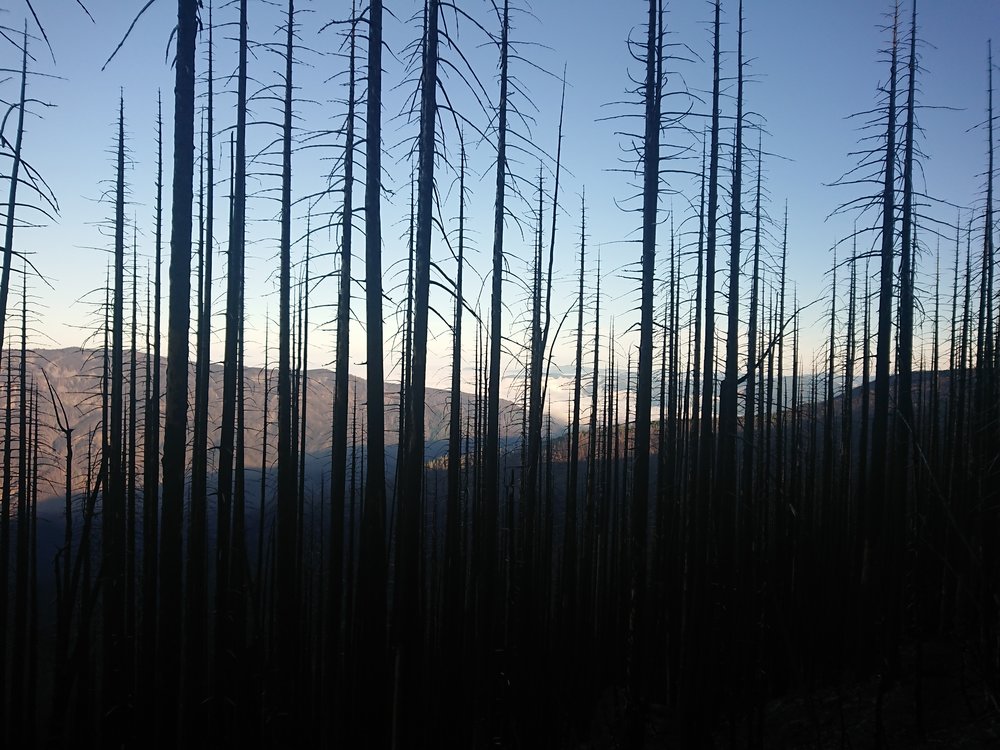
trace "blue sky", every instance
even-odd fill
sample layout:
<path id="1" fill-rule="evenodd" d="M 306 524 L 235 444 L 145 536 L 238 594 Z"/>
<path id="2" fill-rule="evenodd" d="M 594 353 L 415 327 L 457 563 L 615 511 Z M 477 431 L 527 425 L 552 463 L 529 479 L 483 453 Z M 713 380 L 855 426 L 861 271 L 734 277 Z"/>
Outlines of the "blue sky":
<path id="1" fill-rule="evenodd" d="M 70 1 L 36 3 L 55 51 L 55 64 L 38 41 L 32 44 L 36 70 L 61 77 L 31 80 L 31 93 L 55 106 L 29 122 L 24 154 L 54 188 L 62 209 L 58 224 L 19 233 L 18 241 L 50 279 L 54 290 L 38 288 L 38 346 L 79 344 L 96 321 L 86 294 L 103 285 L 110 240 L 94 225 L 112 209 L 98 201 L 114 173 L 110 156 L 119 91 L 124 91 L 132 164 L 128 176 L 139 234 L 140 273 L 152 251 L 152 200 L 156 91 L 163 90 L 169 162 L 172 72 L 165 54 L 177 7 L 168 0 L 154 2 L 107 70 L 100 70 L 142 4 L 136 0 L 88 0 L 95 25 Z M 826 187 L 852 166 L 861 133 L 849 114 L 872 108 L 888 71 L 880 51 L 888 41 L 882 26 L 891 3 L 872 0 L 813 2 L 747 0 L 745 49 L 748 60 L 747 109 L 764 117 L 765 183 L 771 216 L 780 219 L 786 199 L 790 216 L 789 273 L 804 301 L 821 295 L 832 244 L 851 230 L 851 218 L 825 219 L 840 202 L 859 196 L 859 189 Z M 601 119 L 638 110 L 614 103 L 627 98 L 628 70 L 640 74 L 624 43 L 630 32 L 639 34 L 646 15 L 643 2 L 537 0 L 530 15 L 517 15 L 515 38 L 525 41 L 520 53 L 550 74 L 516 61 L 513 68 L 535 102 L 530 142 L 554 154 L 561 70 L 566 64 L 568 80 L 563 157 L 562 213 L 556 255 L 555 313 L 559 318 L 571 303 L 578 236 L 580 191 L 587 190 L 589 247 L 600 249 L 605 270 L 637 261 L 636 216 L 619 207 L 633 192 L 621 169 L 630 121 Z M 1000 25 L 1000 4 L 991 0 L 924 1 L 920 7 L 921 104 L 931 107 L 919 113 L 927 192 L 961 206 L 978 205 L 985 160 L 985 132 L 970 129 L 985 118 L 986 40 Z M 338 45 L 334 32 L 315 33 L 333 14 L 346 15 L 348 4 L 299 1 L 303 64 L 296 71 L 302 129 L 337 126 L 343 117 L 338 78 L 345 60 L 328 54 Z M 386 60 L 385 144 L 391 196 L 386 202 L 384 243 L 387 288 L 400 281 L 409 173 L 404 142 L 416 129 L 398 114 L 413 86 L 405 81 L 405 59 Z M 674 54 L 688 59 L 670 61 L 669 91 L 687 90 L 692 97 L 670 98 L 705 113 L 710 70 L 710 3 L 668 2 L 667 29 Z M 252 200 L 248 292 L 252 360 L 261 361 L 264 310 L 275 310 L 276 204 L 267 198 Z M 474 151 L 470 224 L 477 249 L 469 255 L 481 275 L 489 268 L 493 195 L 489 148 Z M 618 331 L 636 322 L 634 284 L 619 273 L 606 278 L 604 309 L 616 315 Z M 301 195 L 321 185 L 336 149 L 299 152 L 294 159 L 295 193 Z M 417 2 L 387 2 L 387 44 L 400 57 L 418 29 L 412 21 Z M 314 291 L 315 365 L 332 357 L 332 341 L 321 325 L 331 316 L 336 284 L 330 279 Z M 488 92 L 495 92 L 495 52 L 467 25 L 459 35 Z M 692 228 L 688 201 L 697 198 L 697 182 L 676 176 L 668 183 L 684 196 L 665 197 L 661 205 L 685 231 Z M 251 36 L 261 42 L 276 42 L 281 10 L 259 0 L 250 0 Z M 724 75 L 732 76 L 735 64 L 736 2 L 724 2 Z M 509 225 L 512 279 L 525 278 L 530 242 Z M 274 84 L 278 56 L 262 47 L 251 61 L 251 75 L 262 85 Z M 223 77 L 236 67 L 231 27 L 217 32 L 217 74 Z M 440 356 L 428 375 L 431 383 L 444 379 L 447 347 L 444 325 L 434 321 L 431 346 Z M 219 79 L 216 120 L 219 131 L 233 122 L 231 86 Z M 520 323 L 522 294 L 513 283 L 507 286 L 512 337 Z M 219 147 L 217 204 L 223 214 L 227 189 L 222 151 Z M 20 27 L 26 6 L 15 0 L 2 17 L 7 26 Z M 485 23 L 494 25 L 487 4 L 477 1 L 462 4 Z M 273 126 L 259 125 L 252 136 L 261 145 L 276 135 Z M 569 363 L 569 320 L 555 362 Z M 252 116 L 276 121 L 272 104 L 259 102 Z M 334 250 L 336 237 L 316 237 L 315 254 Z M 822 335 L 817 323 L 804 331 L 804 341 L 819 345 Z M 215 10 L 217 23 L 235 20 L 233 7 Z M 330 258 L 318 260 L 313 275 L 335 270 Z M 537 157 L 525 157 L 523 171 L 537 174 Z M 933 208 L 934 215 L 952 221 L 955 209 Z M 17 57 L 8 44 L 3 66 L 14 67 Z M 0 89 L 6 100 L 16 93 L 10 79 Z M 442 170 L 438 182 L 445 191 L 453 176 Z M 676 162 L 684 170 L 697 166 L 698 157 Z M 266 178 L 250 188 L 273 189 L 276 182 Z M 447 265 L 447 251 L 437 242 L 435 256 Z M 351 349 L 355 362 L 364 361 L 363 347 Z M 667 224 L 661 231 L 661 258 L 666 251 Z M 723 115 L 733 114 L 734 101 L 723 101 Z M 452 80 L 457 101 L 470 101 Z M 514 202 L 514 209 L 527 217 L 529 207 Z M 386 307 L 387 328 L 393 328 L 391 307 Z M 221 317 L 215 322 L 221 353 Z M 216 249 L 226 234 L 217 228 Z M 304 230 L 304 208 L 296 226 Z M 453 200 L 444 215 L 455 215 Z"/>

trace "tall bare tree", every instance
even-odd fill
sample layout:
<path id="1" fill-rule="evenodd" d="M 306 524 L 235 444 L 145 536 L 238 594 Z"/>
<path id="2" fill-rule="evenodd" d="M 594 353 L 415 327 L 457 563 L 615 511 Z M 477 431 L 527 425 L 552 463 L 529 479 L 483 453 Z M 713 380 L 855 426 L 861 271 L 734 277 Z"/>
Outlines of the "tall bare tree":
<path id="1" fill-rule="evenodd" d="M 643 91 L 645 129 L 642 150 L 643 158 L 642 241 L 639 360 L 637 367 L 634 464 L 629 538 L 630 578 L 627 662 L 628 678 L 628 740 L 631 747 L 640 748 L 643 739 L 646 692 L 643 654 L 645 646 L 645 607 L 647 560 L 648 514 L 650 477 L 650 434 L 651 428 L 654 313 L 653 309 L 657 222 L 660 187 L 660 145 L 663 62 L 663 13 L 661 0 L 649 0 L 646 36 L 645 80 Z"/>
<path id="2" fill-rule="evenodd" d="M 182 535 L 187 432 L 191 268 L 195 90 L 195 55 L 199 0 L 178 0 L 178 19 L 176 35 L 173 171 L 172 183 L 170 285 L 168 315 L 168 341 L 163 449 L 162 520 L 160 527 L 160 585 L 158 660 L 160 710 L 157 735 L 159 747 L 169 748 L 177 745 L 180 669 L 177 655 L 181 650 L 182 582 Z"/>
<path id="3" fill-rule="evenodd" d="M 383 5 L 381 0 L 370 0 L 368 12 L 367 89 L 366 113 L 365 246 L 365 266 L 367 377 L 367 461 L 358 556 L 357 609 L 355 628 L 358 635 L 358 659 L 352 676 L 359 680 L 359 715 L 355 716 L 352 737 L 378 748 L 384 747 L 388 739 L 384 703 L 387 588 L 387 558 L 385 534 L 384 356 L 382 315 L 381 210 L 382 175 L 381 156 Z"/>
<path id="4" fill-rule="evenodd" d="M 344 597 L 343 575 L 344 561 L 344 527 L 347 455 L 355 449 L 348 441 L 348 424 L 351 304 L 355 166 L 357 61 L 357 15 L 352 3 L 349 36 L 349 69 L 344 154 L 343 199 L 340 226 L 340 261 L 336 329 L 335 375 L 332 432 L 330 521 L 328 605 L 329 626 L 326 647 L 326 688 L 332 696 L 341 696 L 339 690 L 346 682 L 338 671 L 343 668 L 340 658 Z M 330 712 L 328 724 L 337 718 Z"/>
<path id="5" fill-rule="evenodd" d="M 123 436 L 124 413 L 123 408 L 124 377 L 123 366 L 125 238 L 125 170 L 124 103 L 121 96 L 119 107 L 115 194 L 114 245 L 111 336 L 111 356 L 108 477 L 102 510 L 102 554 L 103 636 L 102 645 L 104 661 L 103 703 L 105 720 L 103 729 L 109 742 L 118 743 L 123 740 L 123 720 L 127 713 L 127 695 L 129 680 L 127 669 L 127 651 L 129 647 L 125 629 L 125 517 L 126 475 Z"/>

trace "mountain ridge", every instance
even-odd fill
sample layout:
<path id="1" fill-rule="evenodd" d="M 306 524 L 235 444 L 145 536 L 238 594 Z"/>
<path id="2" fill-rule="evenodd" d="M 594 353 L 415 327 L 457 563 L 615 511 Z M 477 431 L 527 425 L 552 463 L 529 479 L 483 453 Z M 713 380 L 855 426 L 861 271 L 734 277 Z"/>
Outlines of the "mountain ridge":
<path id="1" fill-rule="evenodd" d="M 40 413 L 39 435 L 42 452 L 39 464 L 39 482 L 45 496 L 64 495 L 66 436 L 57 426 L 49 384 L 68 416 L 68 427 L 73 429 L 73 492 L 85 491 L 89 456 L 96 456 L 100 442 L 100 421 L 102 350 L 79 347 L 27 350 L 26 363 L 29 380 L 37 387 Z M 251 469 L 262 466 L 263 396 L 267 392 L 268 428 L 267 464 L 273 463 L 276 452 L 276 368 L 245 367 L 246 466 Z M 325 368 L 309 368 L 304 449 L 312 464 L 331 454 L 332 446 L 332 407 L 335 371 Z M 450 411 L 450 390 L 426 388 L 425 441 L 433 454 L 440 454 L 440 444 L 448 438 Z M 211 363 L 209 381 L 209 473 L 215 473 L 215 441 L 221 420 L 223 364 Z M 385 383 L 385 433 L 388 461 L 393 461 L 399 428 L 399 383 Z M 357 398 L 357 430 L 359 444 L 366 424 L 363 407 L 367 397 L 367 380 L 351 374 L 348 398 L 348 436 L 352 434 L 352 418 Z M 139 351 L 136 356 L 137 440 L 137 473 L 141 477 L 146 355 Z M 520 409 L 513 402 L 501 400 L 501 437 L 511 438 L 520 434 Z M 189 429 L 193 412 L 194 364 L 189 367 Z M 463 415 L 472 407 L 474 395 L 461 393 Z M 126 379 L 130 368 L 131 351 L 124 352 Z M 161 358 L 161 383 L 165 383 L 166 357 Z M 16 364 L 19 351 L 5 352 Z M 126 414 L 129 397 L 127 381 L 125 391 Z M 11 406 L 17 410 L 16 391 Z"/>

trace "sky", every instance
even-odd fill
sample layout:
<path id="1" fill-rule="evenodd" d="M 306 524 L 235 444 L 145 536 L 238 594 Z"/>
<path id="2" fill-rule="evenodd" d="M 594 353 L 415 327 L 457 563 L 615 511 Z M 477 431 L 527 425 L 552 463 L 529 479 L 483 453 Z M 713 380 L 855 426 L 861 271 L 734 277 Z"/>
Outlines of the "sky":
<path id="1" fill-rule="evenodd" d="M 39 100 L 25 136 L 24 156 L 45 178 L 59 199 L 59 220 L 15 236 L 52 287 L 33 281 L 35 347 L 80 345 L 97 329 L 111 239 L 99 224 L 113 213 L 106 191 L 111 186 L 118 97 L 124 95 L 129 153 L 130 221 L 134 220 L 141 277 L 151 261 L 156 102 L 162 91 L 169 186 L 173 72 L 169 64 L 176 3 L 158 0 L 143 14 L 115 58 L 104 66 L 144 2 L 137 0 L 86 0 L 93 23 L 72 0 L 35 0 L 54 53 L 33 39 L 29 94 Z M 629 133 L 642 130 L 629 76 L 641 76 L 641 65 L 630 57 L 626 39 L 641 37 L 646 11 L 644 2 L 537 0 L 513 17 L 519 56 L 511 68 L 532 100 L 515 100 L 526 119 L 519 126 L 518 172 L 535 181 L 541 159 L 550 191 L 564 65 L 567 85 L 553 301 L 556 323 L 573 304 L 580 224 L 580 195 L 587 191 L 587 249 L 602 260 L 605 321 L 614 316 L 621 359 L 627 356 L 639 296 L 627 267 L 640 259 Z M 829 216 L 839 204 L 863 195 L 864 188 L 830 186 L 856 163 L 863 119 L 849 116 L 872 109 L 889 72 L 885 56 L 888 1 L 745 0 L 746 122 L 763 127 L 765 209 L 773 220 L 764 244 L 769 254 L 779 252 L 780 221 L 787 200 L 789 223 L 789 274 L 803 303 L 824 295 L 833 245 L 851 232 L 854 216 Z M 987 39 L 1000 25 L 1000 4 L 992 0 L 924 0 L 919 7 L 921 188 L 946 202 L 926 209 L 937 218 L 953 222 L 957 206 L 981 206 L 987 137 L 976 126 L 985 119 Z M 666 257 L 672 218 L 683 253 L 694 240 L 698 180 L 682 173 L 699 169 L 701 116 L 709 110 L 711 3 L 667 1 L 667 106 L 694 113 L 666 133 L 665 192 L 661 202 L 659 263 Z M 408 47 L 419 31 L 416 0 L 387 1 L 384 124 L 386 187 L 383 234 L 387 338 L 396 346 L 394 304 L 401 303 L 409 193 L 408 143 L 417 129 L 405 106 L 416 85 L 407 72 Z M 296 88 L 298 134 L 340 127 L 345 60 L 336 28 L 318 31 L 328 21 L 348 15 L 349 4 L 299 0 Z M 278 216 L 273 163 L 263 154 L 252 164 L 247 295 L 250 362 L 262 362 L 265 314 L 275 319 Z M 262 0 L 250 0 L 250 36 L 258 43 L 249 68 L 260 96 L 251 106 L 251 154 L 277 137 L 277 103 L 264 97 L 276 81 L 282 8 Z M 216 65 L 217 214 L 225 214 L 228 127 L 234 122 L 235 8 L 217 0 Z M 471 145 L 470 220 L 473 305 L 490 262 L 493 200 L 492 154 L 474 133 L 465 133 Z M 311 299 L 313 366 L 332 360 L 337 234 L 319 232 L 312 239 L 314 286 Z M 526 223 L 524 239 L 516 222 L 508 222 L 507 336 L 520 341 L 525 324 L 523 279 L 529 278 L 531 189 L 525 182 L 525 200 L 510 203 Z M 293 194 L 298 198 L 322 188 L 339 153 L 337 137 L 326 137 L 295 153 Z M 472 24 L 450 21 L 456 37 L 488 95 L 497 90 L 495 49 Z M 733 116 L 737 4 L 723 2 L 724 118 Z M 432 318 L 430 385 L 447 379 L 448 329 Z M 573 314 L 563 326 L 554 354 L 554 377 L 563 374 L 572 363 Z M 480 127 L 486 122 L 465 85 L 452 74 L 444 84 Z M 823 338 L 821 304 L 812 309 L 803 332 L 804 345 L 819 348 Z M 446 220 L 457 214 L 452 170 L 438 166 Z M 22 0 L 7 0 L 0 24 L 21 29 L 28 6 Z M 488 2 L 465 0 L 460 4 L 488 28 L 497 25 Z M 362 318 L 352 329 L 352 362 L 360 374 L 364 357 Z M 216 294 L 213 352 L 221 358 L 224 297 Z M 437 237 L 432 253 L 446 276 L 454 273 L 450 253 Z M 215 231 L 216 269 L 223 268 L 225 229 Z M 933 268 L 936 240 L 927 237 L 921 268 Z M 297 203 L 295 237 L 304 237 L 306 203 Z M 17 68 L 18 55 L 10 44 L 3 44 L 4 68 Z M 0 87 L 5 102 L 17 95 L 10 73 Z M 434 299 L 446 318 L 452 303 L 440 295 Z M 744 168 L 748 184 L 755 169 L 751 155 Z M 729 177 L 728 149 L 722 157 L 724 180 Z M 747 143 L 756 150 L 757 133 L 747 130 Z M 335 207 L 330 200 L 315 209 L 318 215 Z M 299 260 L 306 249 L 300 240 L 292 253 Z M 949 268 L 951 248 L 945 248 L 941 266 Z M 471 363 L 474 332 L 464 346 Z M 199 48 L 199 74 L 204 72 L 204 46 Z M 488 283 L 479 302 L 488 308 Z M 445 129 L 454 152 L 455 133 Z M 358 253 L 355 277 L 363 274 Z"/>

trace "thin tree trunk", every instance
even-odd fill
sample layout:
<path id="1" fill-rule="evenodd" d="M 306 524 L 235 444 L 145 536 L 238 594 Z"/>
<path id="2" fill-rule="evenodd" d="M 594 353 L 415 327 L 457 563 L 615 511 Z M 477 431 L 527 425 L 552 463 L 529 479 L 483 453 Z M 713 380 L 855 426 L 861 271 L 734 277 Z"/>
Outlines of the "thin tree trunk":
<path id="1" fill-rule="evenodd" d="M 385 664 L 387 568 L 385 532 L 384 366 L 382 310 L 381 215 L 381 183 L 382 30 L 383 0 L 371 0 L 369 7 L 367 78 L 368 97 L 366 102 L 365 273 L 367 353 L 367 465 L 359 547 L 357 632 L 359 637 L 354 676 L 359 681 L 353 739 L 355 745 L 362 741 L 375 749 L 386 747 L 388 739 L 384 692 L 386 681 Z"/>
<path id="2" fill-rule="evenodd" d="M 737 467 L 737 394 L 739 363 L 740 264 L 742 233 L 743 109 L 743 16 L 741 0 L 739 7 L 739 19 L 737 65 L 737 111 L 736 115 L 731 198 L 731 219 L 726 347 L 724 376 L 720 389 L 719 412 L 718 484 L 720 552 L 724 585 L 731 581 L 735 572 L 732 554 L 737 540 L 734 527 L 738 486 Z"/>
<path id="3" fill-rule="evenodd" d="M 482 481 L 484 519 L 480 529 L 478 597 L 480 608 L 478 619 L 487 643 L 492 643 L 493 615 L 495 592 L 494 576 L 497 563 L 497 529 L 499 506 L 500 473 L 499 412 L 502 336 L 502 289 L 504 258 L 505 199 L 508 168 L 507 162 L 509 19 L 509 0 L 504 0 L 500 20 L 500 89 L 497 110 L 497 151 L 492 263 L 492 277 L 488 370 L 486 405 L 486 435 L 484 445 L 484 469 Z"/>
<path id="4" fill-rule="evenodd" d="M 187 543 L 187 569 L 185 647 L 185 702 L 193 709 L 185 719 L 187 737 L 193 739 L 205 736 L 206 727 L 203 721 L 206 680 L 207 638 L 207 591 L 208 587 L 207 542 L 208 405 L 209 397 L 212 287 L 214 234 L 213 65 L 213 25 L 210 4 L 208 26 L 207 98 L 199 204 L 205 206 L 199 244 L 199 298 L 197 308 L 196 362 L 193 425 L 189 531 Z M 207 177 L 207 194 L 204 181 Z"/>
<path id="5" fill-rule="evenodd" d="M 22 162 L 22 150 L 26 104 L 28 45 L 27 20 L 22 37 L 21 58 L 21 68 L 19 98 L 17 107 L 18 115 L 10 169 L 8 200 L 6 209 L 2 272 L 0 270 L 0 347 L 5 339 L 5 325 L 10 283 L 10 278 L 13 249 L 15 222 L 15 215 L 17 204 L 17 190 L 19 183 L 19 175 Z"/>
<path id="6" fill-rule="evenodd" d="M 28 746 L 31 740 L 24 716 L 26 708 L 25 679 L 28 635 L 29 569 L 30 498 L 28 420 L 27 343 L 27 268 L 25 263 L 22 273 L 21 324 L 18 381 L 18 445 L 16 547 L 14 586 L 13 638 L 11 654 L 10 702 L 11 732 L 11 747 Z"/>
<path id="7" fill-rule="evenodd" d="M 178 727 L 180 672 L 177 656 L 181 647 L 182 581 L 182 536 L 188 400 L 188 341 L 190 322 L 190 271 L 192 220 L 194 133 L 195 51 L 198 0 L 178 0 L 173 167 L 169 317 L 163 461 L 162 517 L 160 547 L 160 567 L 161 577 L 158 650 L 159 698 L 158 747 L 169 748 L 176 746 Z"/>
<path id="8" fill-rule="evenodd" d="M 114 744 L 124 742 L 126 728 L 128 680 L 126 658 L 127 645 L 125 629 L 125 524 L 126 482 L 123 446 L 123 403 L 124 273 L 124 211 L 125 201 L 124 104 L 120 98 L 118 131 L 114 251 L 114 279 L 111 333 L 112 337 L 111 352 L 108 478 L 102 511 L 102 586 L 103 608 L 102 624 L 103 684 L 103 710 L 102 735 L 105 741 Z"/>
<path id="9" fill-rule="evenodd" d="M 629 615 L 626 655 L 628 701 L 627 718 L 628 745 L 634 748 L 640 747 L 643 741 L 647 676 L 646 663 L 641 655 L 645 652 L 645 610 L 650 447 L 650 419 L 652 406 L 653 310 L 657 218 L 658 208 L 663 50 L 662 7 L 660 0 L 649 0 L 648 8 L 644 95 L 645 123 L 643 151 L 642 261 L 641 266 L 640 336 L 637 369 L 634 466 L 628 556 L 630 560 Z"/>
<path id="10" fill-rule="evenodd" d="M 353 443 L 348 444 L 347 435 L 349 393 L 350 334 L 354 201 L 354 163 L 356 112 L 356 57 L 357 23 L 356 9 L 352 4 L 352 10 L 349 46 L 348 112 L 345 124 L 344 177 L 341 229 L 340 269 L 336 329 L 336 353 L 332 433 L 329 573 L 327 610 L 329 619 L 326 645 L 327 697 L 335 706 L 342 705 L 343 697 L 341 687 L 347 684 L 339 673 L 344 668 L 340 657 L 344 599 L 343 550 L 347 454 L 354 451 Z M 332 741 L 331 732 L 339 732 L 341 711 L 326 711 L 327 740 Z"/>
<path id="11" fill-rule="evenodd" d="M 127 431 L 126 523 L 125 622 L 126 645 L 125 656 L 125 667 L 129 690 L 133 698 L 133 708 L 136 685 L 135 673 L 136 661 L 135 647 L 137 610 L 136 591 L 136 578 L 137 492 L 136 471 L 137 449 L 137 343 L 138 311 L 137 248 L 137 227 L 133 224 L 132 277 L 132 295 L 130 337 L 128 422 Z"/>
<path id="12" fill-rule="evenodd" d="M 438 42 L 439 0 L 426 0 L 422 57 L 418 159 L 417 208 L 414 246 L 413 317 L 409 379 L 406 399 L 405 442 L 402 458 L 402 485 L 407 491 L 399 495 L 399 540 L 396 581 L 398 630 L 395 638 L 399 657 L 397 693 L 410 698 L 397 705 L 394 745 L 403 736 L 410 742 L 420 743 L 420 723 L 417 718 L 422 708 L 419 696 L 419 662 L 421 629 L 419 615 L 421 598 L 420 561 L 420 524 L 423 506 L 424 424 L 432 228 L 434 192 L 434 163 L 436 152 Z"/>
<path id="13" fill-rule="evenodd" d="M 33 382 L 30 411 L 30 428 L 29 457 L 30 469 L 28 475 L 30 483 L 29 495 L 30 511 L 29 563 L 30 568 L 28 581 L 29 595 L 27 660 L 27 674 L 25 686 L 27 701 L 25 716 L 27 747 L 37 747 L 37 719 L 39 656 L 39 631 L 40 627 L 38 605 L 38 539 L 39 431 L 38 393 L 37 384 Z"/>
<path id="14" fill-rule="evenodd" d="M 715 289 L 719 160 L 720 36 L 720 2 L 716 0 L 714 12 L 713 81 L 706 230 L 705 277 L 705 322 L 699 447 L 696 495 L 698 499 L 694 513 L 690 563 L 692 572 L 688 590 L 688 662 L 684 668 L 688 683 L 685 693 L 689 698 L 684 710 L 689 741 L 696 744 L 705 729 L 706 681 L 694 663 L 694 655 L 704 653 L 702 629 L 708 626 L 707 604 L 704 600 L 709 562 L 708 547 L 708 521 L 711 510 L 715 433 L 713 419 L 715 369 Z"/>
<path id="15" fill-rule="evenodd" d="M 910 446 L 916 444 L 914 431 L 913 381 L 912 374 L 914 293 L 912 275 L 914 251 L 914 223 L 913 191 L 916 71 L 916 0 L 913 0 L 911 21 L 906 120 L 904 127 L 903 188 L 901 215 L 899 284 L 900 288 L 898 346 L 896 365 L 898 373 L 897 406 L 900 418 L 896 426 L 895 490 L 902 497 L 908 496 L 910 475 L 907 468 L 910 462 Z"/>
<path id="16" fill-rule="evenodd" d="M 581 198 L 580 253 L 580 267 L 578 280 L 575 372 L 569 446 L 565 533 L 563 544 L 563 589 L 561 605 L 564 626 L 570 629 L 569 654 L 578 653 L 576 635 L 579 628 L 576 616 L 576 604 L 578 600 L 578 523 L 580 431 L 583 367 L 584 287 L 586 264 L 586 200 L 584 191 Z"/>
<path id="17" fill-rule="evenodd" d="M 757 449 L 755 430 L 755 399 L 757 360 L 758 314 L 760 291 L 761 212 L 761 177 L 762 153 L 759 139 L 758 149 L 753 260 L 749 319 L 747 333 L 748 346 L 746 384 L 744 394 L 743 445 L 742 485 L 741 492 L 742 506 L 739 510 L 742 521 L 739 528 L 739 542 L 745 553 L 740 558 L 740 566 L 753 561 L 745 554 L 751 547 L 747 532 L 752 530 L 749 523 L 756 496 L 754 481 L 754 456 Z"/>
<path id="18" fill-rule="evenodd" d="M 154 242 L 155 246 L 151 381 L 144 414 L 143 479 L 143 514 L 142 597 L 140 642 L 138 676 L 139 682 L 138 718 L 144 726 L 154 726 L 155 719 L 156 657 L 158 572 L 159 502 L 160 485 L 159 481 L 161 341 L 161 286 L 163 157 L 162 152 L 162 107 L 158 93 L 157 136 L 157 163 Z"/>
<path id="19" fill-rule="evenodd" d="M 453 687 L 453 700 L 462 701 L 460 689 L 462 623 L 465 612 L 465 591 L 464 560 L 462 554 L 462 463 L 471 460 L 467 450 L 462 455 L 462 398 L 461 385 L 464 288 L 466 200 L 466 155 L 463 138 L 460 142 L 458 235 L 457 242 L 457 267 L 455 281 L 455 307 L 452 334 L 452 351 L 449 426 L 447 506 L 445 524 L 444 577 L 442 611 L 442 631 L 445 664 L 444 669 L 445 677 Z M 457 728 L 445 728 L 445 736 L 457 743 L 462 735 Z M 463 728 L 466 723 L 459 718 L 455 723 Z M 446 727 L 453 720 L 445 717 Z"/>
<path id="20" fill-rule="evenodd" d="M 894 491 L 887 494 L 886 481 L 886 462 L 888 458 L 890 375 L 890 359 L 893 340 L 892 318 L 895 206 L 896 115 L 898 40 L 898 9 L 894 18 L 887 111 L 880 259 L 880 279 L 876 353 L 875 386 L 870 464 L 871 476 L 868 485 L 867 505 L 869 516 L 866 526 L 867 551 L 877 578 L 867 597 L 871 607 L 875 607 L 869 618 L 870 622 L 882 621 L 877 612 L 890 603 L 884 598 L 890 593 L 885 589 L 897 573 L 901 573 L 892 557 L 897 529 L 901 531 L 903 522 Z M 884 657 L 891 658 L 896 633 L 888 632 L 889 623 L 885 623 L 872 643 Z M 881 722 L 876 733 L 881 734 Z"/>
<path id="21" fill-rule="evenodd" d="M 12 492 L 13 372 L 12 361 L 13 347 L 7 346 L 6 387 L 3 451 L 3 476 L 0 480 L 2 484 L 2 507 L 0 507 L 0 580 L 4 583 L 0 590 L 0 654 L 7 655 L 8 637 L 9 607 L 10 527 Z M 8 660 L 0 657 L 0 707 L 6 712 L 8 708 L 7 692 L 8 678 Z M 0 732 L 0 737 L 8 737 L 12 727 L 9 722 Z"/>
<path id="22" fill-rule="evenodd" d="M 294 0 L 289 0 L 287 5 L 282 137 L 282 161 L 279 284 L 279 343 L 277 388 L 278 410 L 278 475 L 275 548 L 276 622 L 274 659 L 277 723 L 274 730 L 284 741 L 293 743 L 299 729 L 296 719 L 297 687 L 299 597 L 296 576 L 297 489 L 297 469 L 293 443 L 293 398 L 291 376 L 291 181 Z"/>

